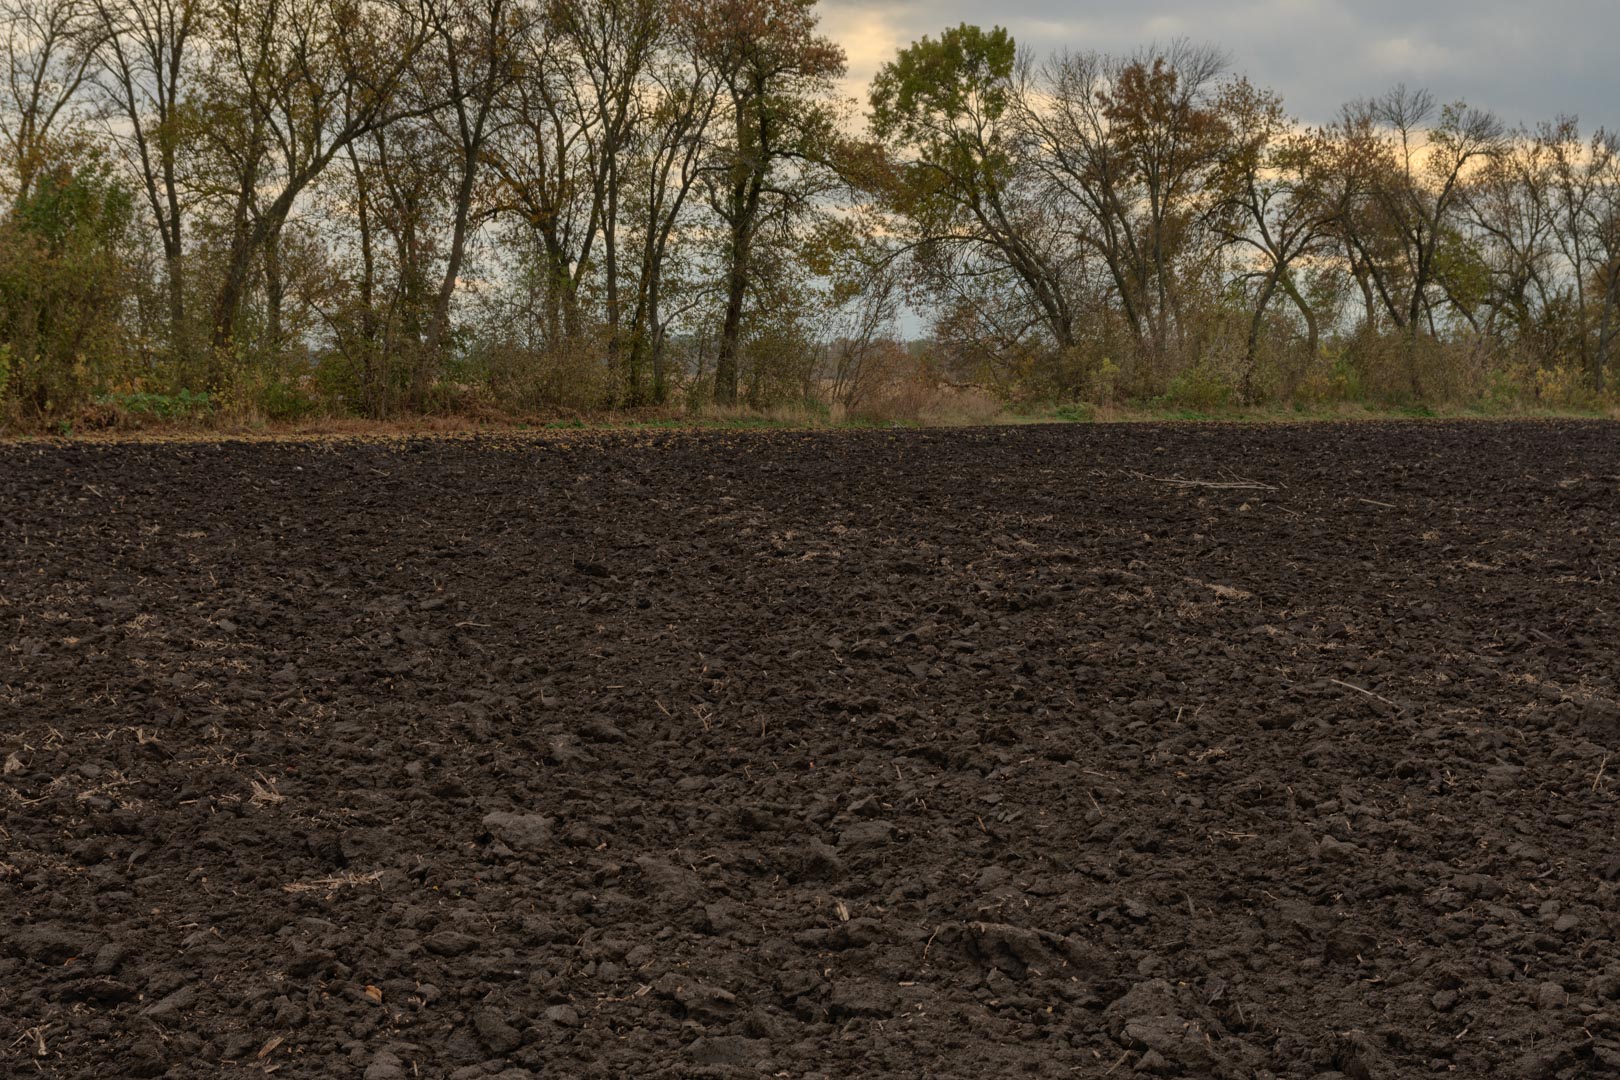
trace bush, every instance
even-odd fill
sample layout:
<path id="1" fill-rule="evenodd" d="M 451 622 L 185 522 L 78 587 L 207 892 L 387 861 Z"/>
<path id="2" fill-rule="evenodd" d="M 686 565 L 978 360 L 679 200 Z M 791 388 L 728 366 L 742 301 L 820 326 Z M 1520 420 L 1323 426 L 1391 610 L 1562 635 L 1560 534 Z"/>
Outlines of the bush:
<path id="1" fill-rule="evenodd" d="M 1199 363 L 1183 371 L 1174 377 L 1167 386 L 1164 400 L 1167 405 L 1205 412 L 1221 409 L 1231 404 L 1235 396 L 1234 389 L 1224 375 L 1205 363 Z"/>
<path id="2" fill-rule="evenodd" d="M 182 389 L 172 395 L 140 391 L 124 393 L 104 394 L 96 399 L 96 404 L 139 417 L 168 421 L 190 420 L 204 418 L 213 411 L 213 401 L 206 392 L 196 392 Z"/>
<path id="3" fill-rule="evenodd" d="M 0 393 L 26 415 L 38 419 L 71 414 L 121 377 L 134 352 L 124 316 L 131 296 L 134 200 L 104 164 L 92 161 L 76 167 L 61 166 L 43 175 L 0 225 L 0 348 L 5 352 L 5 376 Z"/>
<path id="4" fill-rule="evenodd" d="M 492 402 L 523 411 L 595 411 L 608 407 L 616 400 L 619 387 L 617 374 L 606 361 L 603 347 L 589 338 L 548 351 L 509 340 L 491 339 L 475 343 L 464 361 L 457 365 L 459 378 L 447 381 L 436 395 L 445 408 L 455 404 L 458 411 L 475 403 L 480 410 Z"/>
<path id="5" fill-rule="evenodd" d="M 273 421 L 296 421 L 306 419 L 323 411 L 323 405 L 305 379 L 274 378 L 267 382 L 259 396 L 260 409 L 267 418 Z"/>
<path id="6" fill-rule="evenodd" d="M 1347 352 L 1339 351 L 1331 355 L 1331 362 L 1323 369 L 1312 371 L 1302 378 L 1294 393 L 1295 402 L 1304 405 L 1320 405 L 1362 401 L 1366 397 L 1361 373 Z"/>
<path id="7" fill-rule="evenodd" d="M 1532 395 L 1537 405 L 1548 408 L 1563 409 L 1573 408 L 1578 409 L 1598 408 L 1603 404 L 1601 397 L 1592 390 L 1588 376 L 1571 365 L 1565 367 L 1538 367 L 1529 380 Z"/>

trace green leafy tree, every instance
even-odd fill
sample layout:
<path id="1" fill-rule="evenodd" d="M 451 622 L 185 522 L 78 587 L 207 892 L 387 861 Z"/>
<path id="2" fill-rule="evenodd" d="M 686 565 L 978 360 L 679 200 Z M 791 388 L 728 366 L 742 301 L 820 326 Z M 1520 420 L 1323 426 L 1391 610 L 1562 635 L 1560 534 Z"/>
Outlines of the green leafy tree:
<path id="1" fill-rule="evenodd" d="M 884 201 L 908 223 L 908 243 L 922 250 L 947 276 L 965 269 L 962 262 L 982 259 L 1010 274 L 1027 296 L 1051 340 L 1062 349 L 1073 345 L 1075 314 L 1065 279 L 1071 252 L 1065 252 L 1058 224 L 1033 187 L 1032 142 L 1020 120 L 1023 85 L 1015 40 L 1001 27 L 984 30 L 964 23 L 941 33 L 937 40 L 926 36 L 904 49 L 875 76 L 870 95 L 872 132 L 892 155 L 892 170 L 879 176 Z"/>

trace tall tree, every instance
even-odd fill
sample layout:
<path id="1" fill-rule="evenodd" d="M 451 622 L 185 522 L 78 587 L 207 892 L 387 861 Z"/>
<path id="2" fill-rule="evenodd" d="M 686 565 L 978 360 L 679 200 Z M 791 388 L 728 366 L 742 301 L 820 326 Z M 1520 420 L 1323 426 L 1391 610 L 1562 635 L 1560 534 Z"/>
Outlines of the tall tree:
<path id="1" fill-rule="evenodd" d="M 644 76 L 665 30 L 665 6 L 658 0 L 553 0 L 552 20 L 569 47 L 573 68 L 572 86 L 578 112 L 595 116 L 597 122 L 586 127 L 587 167 L 591 196 L 591 210 L 583 259 L 592 259 L 591 249 L 599 242 L 608 357 L 616 364 L 623 345 L 620 250 L 620 200 L 625 181 L 621 171 L 643 117 L 646 94 Z"/>
<path id="2" fill-rule="evenodd" d="M 1299 128 L 1286 114 L 1276 96 L 1239 79 L 1222 92 L 1222 110 L 1233 130 L 1218 181 L 1227 213 L 1216 214 L 1213 220 L 1228 241 L 1251 254 L 1254 268 L 1241 276 L 1256 282 L 1245 345 L 1240 393 L 1246 401 L 1254 398 L 1253 382 L 1261 339 L 1272 300 L 1279 290 L 1291 301 L 1306 324 L 1306 359 L 1317 356 L 1322 320 L 1296 280 L 1299 265 L 1324 253 L 1334 224 L 1345 210 L 1346 189 L 1334 183 L 1331 142 L 1323 132 Z"/>
<path id="3" fill-rule="evenodd" d="M 107 104 L 105 135 L 136 179 L 158 233 L 164 261 L 168 303 L 169 349 L 183 359 L 190 355 L 185 268 L 185 207 L 182 177 L 183 128 L 193 80 L 195 43 L 204 22 L 202 0 L 90 0 L 96 28 L 98 66 L 95 77 Z"/>
<path id="4" fill-rule="evenodd" d="M 1050 340 L 1061 349 L 1073 346 L 1075 315 L 1066 283 L 1066 237 L 1031 181 L 1030 140 L 1018 122 L 1022 85 L 1015 43 L 1003 28 L 982 29 L 965 24 L 944 31 L 937 41 L 925 36 L 902 51 L 876 74 L 870 95 L 872 131 L 895 156 L 895 169 L 885 187 L 886 202 L 912 223 L 910 243 L 934 249 L 971 248 L 1005 267 L 1027 296 Z"/>
<path id="5" fill-rule="evenodd" d="M 1620 331 L 1620 135 L 1600 129 L 1591 139 L 1587 159 L 1593 195 L 1585 204 L 1584 216 L 1590 235 L 1589 248 L 1593 257 L 1593 288 L 1598 294 L 1597 338 L 1592 365 L 1592 386 L 1598 393 L 1606 389 L 1608 368 L 1614 363 Z"/>
<path id="6" fill-rule="evenodd" d="M 755 243 L 772 201 L 782 210 L 801 202 L 804 195 L 780 183 L 783 166 L 791 162 L 814 164 L 826 160 L 834 134 L 833 118 L 823 104 L 832 92 L 832 81 L 845 73 L 846 62 L 842 48 L 816 32 L 815 0 L 718 0 L 697 6 L 691 17 L 696 44 L 717 70 L 730 108 L 733 139 L 719 149 L 714 169 L 719 181 L 711 201 L 728 234 L 724 258 L 725 304 L 715 369 L 714 396 L 720 404 L 734 404 L 738 398 L 739 357 L 744 311 L 754 273 Z"/>
<path id="7" fill-rule="evenodd" d="M 701 175 L 712 125 L 720 104 L 721 85 L 716 68 L 694 40 L 690 6 L 673 10 L 658 54 L 648 68 L 650 103 L 642 120 L 629 167 L 620 174 L 627 194 L 622 204 L 628 234 L 635 238 L 634 293 L 624 355 L 625 403 L 664 402 L 668 392 L 666 361 L 668 330 L 666 278 L 676 242 L 676 227 L 683 221 Z M 646 386 L 646 368 L 651 367 L 651 386 Z"/>
<path id="8" fill-rule="evenodd" d="M 425 89 L 428 99 L 442 98 L 444 106 L 427 111 L 443 142 L 450 148 L 451 200 L 451 233 L 443 270 L 434 296 L 423 351 L 429 360 L 439 360 L 449 333 L 451 304 L 466 258 L 470 235 L 477 224 L 475 203 L 486 152 L 500 122 L 499 106 L 502 97 L 521 71 L 520 48 L 534 18 L 531 9 L 512 0 L 430 0 L 429 15 L 440 86 Z"/>
<path id="9" fill-rule="evenodd" d="M 1467 245 L 1488 272 L 1487 295 L 1478 298 L 1484 317 L 1477 324 L 1478 331 L 1494 339 L 1509 335 L 1512 347 L 1533 348 L 1559 291 L 1555 262 L 1557 254 L 1550 187 L 1554 157 L 1540 140 L 1520 135 L 1508 140 L 1502 153 L 1486 161 L 1463 185 L 1463 215 L 1471 234 Z"/>
<path id="10" fill-rule="evenodd" d="M 1197 277 L 1196 261 L 1215 252 L 1215 246 L 1199 243 L 1210 212 L 1219 207 L 1216 182 L 1230 133 L 1219 107 L 1219 79 L 1226 65 L 1224 55 L 1210 48 L 1179 42 L 1166 49 L 1152 49 L 1127 59 L 1096 54 L 1059 54 L 1044 68 L 1043 93 L 1027 98 L 1025 117 L 1043 143 L 1045 168 L 1055 196 L 1072 202 L 1083 225 L 1082 238 L 1106 264 L 1121 309 L 1141 350 L 1149 357 L 1161 357 L 1179 342 L 1183 281 Z"/>
<path id="11" fill-rule="evenodd" d="M 1561 117 L 1538 128 L 1535 142 L 1546 150 L 1550 172 L 1545 189 L 1553 238 L 1568 268 L 1569 281 L 1575 300 L 1577 351 L 1591 386 L 1598 392 L 1604 391 L 1615 338 L 1620 331 L 1620 136 L 1600 129 L 1587 140 L 1581 136 L 1576 118 Z"/>
<path id="12" fill-rule="evenodd" d="M 1398 86 L 1381 97 L 1349 105 L 1340 126 L 1349 138 L 1365 144 L 1366 196 L 1376 214 L 1350 220 L 1359 224 L 1348 233 L 1349 243 L 1361 257 L 1389 317 L 1397 327 L 1415 337 L 1426 326 L 1433 331 L 1437 305 L 1443 303 L 1441 247 L 1454 236 L 1462 203 L 1464 178 L 1473 165 L 1497 157 L 1506 147 L 1504 126 L 1492 114 L 1458 103 L 1439 107 L 1430 92 Z M 1396 259 L 1379 258 L 1369 231 L 1381 228 L 1396 242 Z"/>
<path id="13" fill-rule="evenodd" d="M 206 107 L 213 123 L 240 134 L 242 140 L 234 149 L 236 185 L 231 197 L 228 249 L 213 309 L 212 340 L 217 359 L 231 350 L 254 261 L 286 221 L 296 200 L 337 154 L 355 140 L 423 110 L 422 104 L 402 99 L 399 90 L 416 63 L 430 29 L 420 10 L 401 3 L 363 6 L 353 0 L 223 0 L 216 25 Z"/>

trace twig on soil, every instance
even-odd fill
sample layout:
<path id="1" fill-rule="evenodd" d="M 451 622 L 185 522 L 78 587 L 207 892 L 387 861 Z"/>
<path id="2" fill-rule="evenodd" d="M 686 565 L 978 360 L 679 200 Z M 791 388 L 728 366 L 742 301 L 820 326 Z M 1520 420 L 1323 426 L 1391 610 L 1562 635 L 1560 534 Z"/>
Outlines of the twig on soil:
<path id="1" fill-rule="evenodd" d="M 1130 1056 L 1130 1051 L 1126 1050 L 1122 1055 L 1104 1074 L 1105 1076 L 1113 1074 Z"/>
<path id="2" fill-rule="evenodd" d="M 922 956 L 923 962 L 927 962 L 928 953 L 935 939 L 943 927 L 943 923 L 934 929 L 926 943 Z"/>
<path id="3" fill-rule="evenodd" d="M 1602 759 L 1594 777 L 1592 788 L 1593 791 L 1600 791 L 1609 755 L 1605 754 Z"/>
<path id="4" fill-rule="evenodd" d="M 295 882 L 282 885 L 283 891 L 290 893 L 300 893 L 318 891 L 327 891 L 345 887 L 353 887 L 377 882 L 383 875 L 382 869 L 365 873 L 348 873 L 326 878 L 316 879 L 306 882 Z"/>
<path id="5" fill-rule="evenodd" d="M 42 1057 L 46 1055 L 47 1051 L 44 1034 L 47 1029 L 46 1024 L 24 1030 L 8 1049 L 13 1049 L 25 1042 L 32 1041 L 34 1045 L 34 1053 L 36 1057 Z"/>
<path id="6" fill-rule="evenodd" d="M 1397 508 L 1395 504 L 1369 499 L 1358 497 L 1356 501 L 1366 504 L 1384 508 L 1395 509 Z"/>
<path id="7" fill-rule="evenodd" d="M 1328 678 L 1324 681 L 1352 690 L 1389 705 L 1403 712 L 1405 708 L 1391 700 L 1366 689 L 1332 678 Z"/>
<path id="8" fill-rule="evenodd" d="M 1275 491 L 1279 489 L 1275 486 L 1243 478 L 1228 481 L 1192 480 L 1176 477 L 1157 477 L 1134 471 L 1130 474 L 1140 480 L 1176 486 L 1209 488 L 1223 490 L 1256 490 Z"/>

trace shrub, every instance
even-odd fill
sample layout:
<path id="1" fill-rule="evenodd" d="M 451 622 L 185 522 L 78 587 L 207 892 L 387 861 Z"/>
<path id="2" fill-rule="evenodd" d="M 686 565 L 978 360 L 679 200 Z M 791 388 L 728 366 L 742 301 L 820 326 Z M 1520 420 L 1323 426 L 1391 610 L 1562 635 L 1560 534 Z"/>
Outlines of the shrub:
<path id="1" fill-rule="evenodd" d="M 182 389 L 172 394 L 153 393 L 142 391 L 104 394 L 95 399 L 97 404 L 128 414 L 165 421 L 200 419 L 213 412 L 213 401 L 206 392 L 195 392 Z"/>
<path id="2" fill-rule="evenodd" d="M 1201 362 L 1179 373 L 1168 384 L 1164 398 L 1169 405 L 1205 412 L 1217 410 L 1230 404 L 1234 397 L 1234 389 L 1225 376 L 1211 366 Z"/>
<path id="3" fill-rule="evenodd" d="M 0 224 L 0 348 L 4 348 L 6 376 L 0 390 L 26 414 L 36 418 L 70 414 L 116 380 L 133 352 L 125 317 L 130 296 L 134 200 L 105 164 L 93 161 L 76 166 L 61 166 L 46 173 Z"/>
<path id="4" fill-rule="evenodd" d="M 275 421 L 296 421 L 306 419 L 323 411 L 323 407 L 308 379 L 273 378 L 266 383 L 259 395 L 260 408 L 267 419 Z"/>

